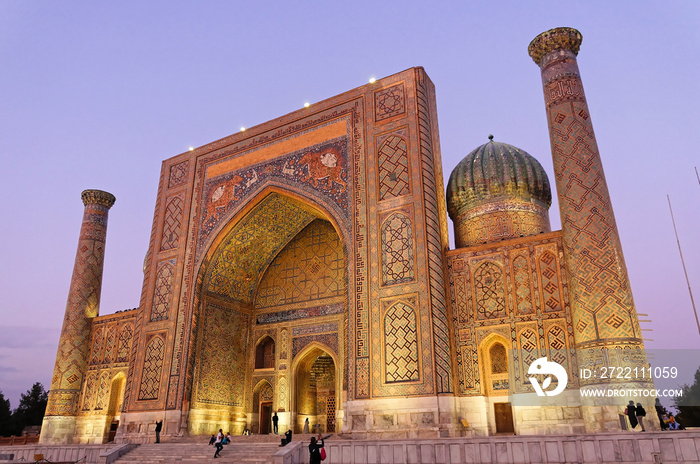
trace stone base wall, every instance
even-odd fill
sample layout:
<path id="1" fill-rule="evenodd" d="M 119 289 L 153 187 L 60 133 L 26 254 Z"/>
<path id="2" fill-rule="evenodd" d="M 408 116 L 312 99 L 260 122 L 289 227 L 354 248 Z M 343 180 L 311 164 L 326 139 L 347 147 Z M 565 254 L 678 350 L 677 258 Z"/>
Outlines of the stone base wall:
<path id="1" fill-rule="evenodd" d="M 557 464 L 561 463 L 602 464 L 625 462 L 640 464 L 662 463 L 667 464 L 700 464 L 700 431 L 689 431 L 601 434 L 546 436 L 501 436 L 420 440 L 368 440 L 326 441 L 325 446 L 328 458 L 323 463 L 334 464 L 348 463 L 361 464 L 386 464 L 425 463 L 430 464 L 493 463 L 510 463 L 521 464 L 540 463 Z M 300 460 L 291 462 L 308 462 L 308 447 L 304 446 L 300 448 Z"/>
<path id="2" fill-rule="evenodd" d="M 77 417 L 73 416 L 44 416 L 42 423 L 42 432 L 40 438 L 40 442 L 42 445 L 49 444 L 72 444 L 75 433 Z"/>
<path id="3" fill-rule="evenodd" d="M 589 432 L 583 416 L 580 394 L 578 390 L 567 390 L 554 397 L 538 397 L 534 394 L 518 395 L 513 395 L 512 399 L 514 406 L 515 431 L 517 435 L 554 435 L 577 434 Z M 619 424 L 612 430 L 616 432 L 620 430 Z"/>
<path id="4" fill-rule="evenodd" d="M 107 442 L 111 423 L 111 416 L 87 415 L 85 416 L 78 416 L 76 421 L 75 434 L 73 438 L 73 443 L 88 444 L 102 444 Z"/>
<path id="5" fill-rule="evenodd" d="M 92 464 L 104 462 L 104 459 L 100 460 L 100 455 L 105 453 L 117 445 L 74 445 L 48 446 L 36 445 L 30 446 L 26 446 L 4 446 L 0 447 L 0 455 L 14 455 L 13 460 L 0 460 L 0 463 L 5 462 L 35 462 L 34 455 L 43 454 L 45 460 L 52 462 L 76 462 L 80 460 L 81 463 Z"/>
<path id="6" fill-rule="evenodd" d="M 345 410 L 345 420 L 342 434 L 352 434 L 353 438 L 375 437 L 380 438 L 411 438 L 449 436 L 455 428 L 454 397 L 411 397 L 409 398 L 397 398 L 348 401 Z"/>
<path id="7" fill-rule="evenodd" d="M 185 432 L 182 427 L 184 417 L 181 411 L 159 411 L 155 412 L 140 412 L 122 413 L 120 422 L 115 439 L 115 443 L 155 443 L 155 422 L 163 420 L 163 428 L 161 432 L 161 438 L 168 437 L 182 436 Z"/>

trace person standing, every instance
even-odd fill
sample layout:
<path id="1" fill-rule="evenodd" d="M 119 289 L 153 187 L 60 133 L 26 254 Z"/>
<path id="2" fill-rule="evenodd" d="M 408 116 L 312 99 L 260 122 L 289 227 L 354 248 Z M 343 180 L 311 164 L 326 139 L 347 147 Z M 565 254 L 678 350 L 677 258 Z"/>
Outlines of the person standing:
<path id="1" fill-rule="evenodd" d="M 636 413 L 636 409 L 634 403 L 634 401 L 630 400 L 628 406 L 626 407 L 625 414 L 627 415 L 632 429 L 636 428 L 638 424 Z"/>
<path id="2" fill-rule="evenodd" d="M 279 419 L 276 412 L 274 412 L 273 415 L 272 419 L 273 425 L 273 432 L 274 434 L 278 434 L 278 423 Z"/>
<path id="3" fill-rule="evenodd" d="M 224 437 L 222 430 L 220 428 L 216 438 L 215 444 L 216 450 L 214 455 L 214 459 L 215 458 L 221 457 L 219 455 L 220 452 L 223 448 L 223 444 L 222 444 Z"/>
<path id="4" fill-rule="evenodd" d="M 324 441 L 322 435 L 319 433 L 317 437 L 311 437 L 309 448 L 310 464 L 321 464 L 322 459 L 321 454 L 321 450 L 324 446 Z"/>
<path id="5" fill-rule="evenodd" d="M 642 432 L 645 432 L 645 429 L 643 420 L 646 415 L 646 412 L 641 403 L 637 403 L 635 412 L 637 420 L 640 426 L 641 426 Z"/>
<path id="6" fill-rule="evenodd" d="M 662 431 L 669 429 L 667 424 L 664 420 L 664 408 L 662 404 L 661 403 L 659 398 L 656 398 L 655 403 L 655 408 L 660 425 Z"/>
<path id="7" fill-rule="evenodd" d="M 155 428 L 156 438 L 156 442 L 154 443 L 160 443 L 160 433 L 162 429 L 162 425 L 163 421 L 162 420 L 160 421 L 156 421 L 155 424 L 156 424 Z"/>
<path id="8" fill-rule="evenodd" d="M 303 430 L 303 434 L 308 434 L 309 432 L 309 418 L 306 418 L 304 423 Z"/>

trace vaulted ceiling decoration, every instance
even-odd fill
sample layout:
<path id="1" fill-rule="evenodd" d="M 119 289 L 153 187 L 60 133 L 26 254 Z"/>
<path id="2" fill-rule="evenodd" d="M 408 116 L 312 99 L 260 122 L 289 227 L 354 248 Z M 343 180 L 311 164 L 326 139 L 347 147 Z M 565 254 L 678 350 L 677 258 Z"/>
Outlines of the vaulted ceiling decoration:
<path id="1" fill-rule="evenodd" d="M 256 286 L 260 277 L 270 263 L 283 247 L 305 227 L 316 218 L 326 218 L 319 211 L 299 201 L 272 192 L 241 219 L 229 232 L 213 255 L 205 279 L 205 288 L 209 291 L 231 299 L 247 303 L 252 303 Z"/>

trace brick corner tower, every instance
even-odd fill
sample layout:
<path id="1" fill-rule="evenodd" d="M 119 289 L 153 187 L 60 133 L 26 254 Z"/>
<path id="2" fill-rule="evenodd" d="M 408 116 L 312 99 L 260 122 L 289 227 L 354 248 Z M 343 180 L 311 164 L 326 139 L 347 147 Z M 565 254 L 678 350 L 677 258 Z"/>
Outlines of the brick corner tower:
<path id="1" fill-rule="evenodd" d="M 112 194 L 99 190 L 85 190 L 80 194 L 85 207 L 65 313 L 48 400 L 40 439 L 42 443 L 72 443 L 74 434 L 81 387 L 87 369 L 90 346 L 91 321 L 99 314 L 99 304 L 103 269 L 108 212 L 116 200 Z"/>
<path id="2" fill-rule="evenodd" d="M 560 27 L 541 33 L 529 44 L 528 52 L 541 71 L 562 227 L 567 274 L 569 278 L 575 342 L 579 369 L 590 369 L 594 374 L 587 378 L 580 378 L 581 389 L 635 389 L 654 387 L 649 378 L 610 379 L 599 370 L 600 366 L 641 368 L 647 365 L 642 338 L 610 197 L 577 62 L 577 56 L 582 40 L 582 34 L 574 28 Z M 640 401 L 632 397 L 592 398 L 582 396 L 582 411 L 587 431 L 619 430 L 618 415 L 630 399 Z M 653 399 L 646 408 L 653 411 Z"/>

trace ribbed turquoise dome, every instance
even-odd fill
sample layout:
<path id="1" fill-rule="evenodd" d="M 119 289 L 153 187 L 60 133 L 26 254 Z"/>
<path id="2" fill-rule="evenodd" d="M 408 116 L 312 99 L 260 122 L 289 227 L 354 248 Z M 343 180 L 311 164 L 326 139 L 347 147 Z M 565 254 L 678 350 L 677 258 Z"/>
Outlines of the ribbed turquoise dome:
<path id="1" fill-rule="evenodd" d="M 551 206 L 551 192 L 548 176 L 539 162 L 525 151 L 508 144 L 493 141 L 493 136 L 489 136 L 490 141 L 474 150 L 461 161 L 452 172 L 447 187 L 447 205 L 449 214 L 453 221 L 461 214 L 477 206 L 502 200 L 513 199 L 534 203 L 547 209 Z"/>

